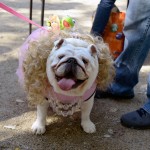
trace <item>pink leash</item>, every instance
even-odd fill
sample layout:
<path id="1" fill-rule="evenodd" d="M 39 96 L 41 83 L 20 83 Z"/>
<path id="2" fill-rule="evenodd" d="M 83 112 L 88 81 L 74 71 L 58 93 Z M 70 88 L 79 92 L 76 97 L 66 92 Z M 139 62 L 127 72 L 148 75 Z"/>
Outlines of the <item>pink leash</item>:
<path id="1" fill-rule="evenodd" d="M 33 21 L 29 19 L 23 15 L 17 12 L 13 9 L 9 7 L 3 3 L 0 2 L 0 8 L 1 8 L 12 14 L 25 21 L 36 26 L 45 30 L 48 31 L 47 29 L 41 26 Z"/>

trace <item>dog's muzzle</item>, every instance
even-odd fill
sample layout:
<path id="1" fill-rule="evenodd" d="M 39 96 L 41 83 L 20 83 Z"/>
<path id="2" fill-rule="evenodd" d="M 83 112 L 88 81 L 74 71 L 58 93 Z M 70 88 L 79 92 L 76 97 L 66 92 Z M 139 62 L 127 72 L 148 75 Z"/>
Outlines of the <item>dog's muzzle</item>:
<path id="1" fill-rule="evenodd" d="M 70 78 L 75 77 L 77 72 L 77 60 L 74 58 L 69 58 L 66 63 L 65 73 L 64 71 L 64 73 L 65 77 Z"/>
<path id="2" fill-rule="evenodd" d="M 58 86 L 63 90 L 65 91 L 70 90 L 74 88 L 76 88 L 84 82 L 87 78 L 87 77 L 81 79 L 80 77 L 80 80 L 78 75 L 76 75 L 80 72 L 81 74 L 81 71 L 83 75 L 84 74 L 86 73 L 82 70 L 85 70 L 80 66 L 75 58 L 71 57 L 72 58 L 68 58 L 65 62 L 60 65 L 61 68 L 61 66 L 65 66 L 64 68 L 64 72 L 62 76 L 62 73 L 60 77 L 57 73 L 56 76 L 56 78 L 58 82 Z"/>

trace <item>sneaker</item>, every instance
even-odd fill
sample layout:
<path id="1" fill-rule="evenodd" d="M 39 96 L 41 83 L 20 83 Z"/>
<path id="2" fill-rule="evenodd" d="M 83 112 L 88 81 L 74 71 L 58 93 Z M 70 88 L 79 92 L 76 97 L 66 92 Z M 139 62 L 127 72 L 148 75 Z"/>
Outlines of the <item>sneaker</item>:
<path id="1" fill-rule="evenodd" d="M 150 127 L 150 114 L 147 112 L 142 108 L 141 108 L 137 110 L 126 114 L 122 116 L 120 120 L 121 120 L 121 124 L 126 127 L 136 129 L 149 129 Z"/>
<path id="2" fill-rule="evenodd" d="M 124 94 L 120 95 L 113 94 L 109 91 L 102 91 L 98 89 L 96 91 L 95 98 L 102 99 L 103 98 L 107 98 L 120 99 L 130 99 L 134 98 L 134 93 L 128 94 L 126 94 L 122 95 Z"/>

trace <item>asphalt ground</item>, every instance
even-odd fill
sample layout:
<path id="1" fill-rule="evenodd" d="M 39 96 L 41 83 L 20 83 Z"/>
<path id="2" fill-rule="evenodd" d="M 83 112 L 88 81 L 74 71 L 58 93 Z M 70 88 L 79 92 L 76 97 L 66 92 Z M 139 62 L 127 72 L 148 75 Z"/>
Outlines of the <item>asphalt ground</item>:
<path id="1" fill-rule="evenodd" d="M 20 47 L 27 37 L 29 33 L 29 27 L 27 23 L 0 9 L 0 86 L 0 150 L 149 150 L 150 148 L 150 130 L 134 130 L 123 127 L 120 123 L 120 116 L 125 113 L 136 109 L 146 102 L 146 84 L 147 76 L 150 71 L 150 55 L 146 60 L 140 72 L 139 78 L 139 82 L 135 88 L 135 96 L 133 99 L 129 100 L 100 99 L 96 99 L 91 115 L 92 121 L 96 124 L 97 132 L 93 134 L 88 134 L 84 133 L 80 126 L 80 114 L 78 113 L 72 117 L 66 118 L 59 117 L 54 114 L 51 114 L 47 119 L 48 124 L 47 127 L 47 131 L 44 135 L 40 136 L 33 135 L 31 131 L 31 126 L 35 119 L 36 115 L 36 109 L 32 109 L 28 107 L 25 94 L 18 84 L 17 77 L 15 73 L 18 63 L 18 54 Z M 59 17 L 70 14 L 76 21 L 76 25 L 87 32 L 89 32 L 92 24 L 92 16 L 96 8 L 99 1 L 95 0 L 62 0 L 64 1 L 56 0 L 52 0 L 47 2 L 46 1 L 45 12 L 45 18 L 52 14 L 55 14 L 61 16 Z M 17 11 L 28 17 L 29 15 L 29 0 L 24 1 L 14 0 L 0 0 L 15 9 Z M 34 1 L 33 10 L 33 20 L 40 24 L 41 6 L 41 0 Z M 121 11 L 126 11 L 126 1 L 117 0 L 116 4 Z M 33 30 L 37 29 L 34 25 Z"/>

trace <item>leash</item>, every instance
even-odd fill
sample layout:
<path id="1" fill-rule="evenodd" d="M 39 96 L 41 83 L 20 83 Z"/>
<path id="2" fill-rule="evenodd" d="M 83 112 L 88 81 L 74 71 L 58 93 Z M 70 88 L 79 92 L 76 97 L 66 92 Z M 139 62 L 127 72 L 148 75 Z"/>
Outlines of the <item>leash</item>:
<path id="1" fill-rule="evenodd" d="M 0 2 L 0 8 L 1 8 L 8 12 L 21 19 L 24 21 L 34 25 L 38 27 L 39 28 L 41 28 L 49 32 L 49 30 L 48 30 L 42 26 L 41 26 L 33 21 L 29 19 L 20 13 L 19 13 L 13 9 L 3 3 Z"/>

